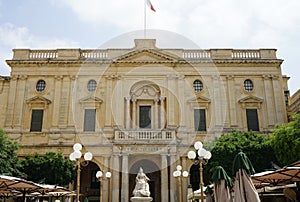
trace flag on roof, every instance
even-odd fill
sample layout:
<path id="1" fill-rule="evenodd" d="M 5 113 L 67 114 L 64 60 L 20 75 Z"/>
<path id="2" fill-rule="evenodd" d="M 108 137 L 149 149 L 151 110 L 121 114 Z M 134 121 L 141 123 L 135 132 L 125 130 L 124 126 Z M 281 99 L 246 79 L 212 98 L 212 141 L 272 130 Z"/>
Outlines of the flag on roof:
<path id="1" fill-rule="evenodd" d="M 152 11 L 156 12 L 156 11 L 153 6 L 150 0 L 146 0 L 147 5 L 149 6 Z"/>

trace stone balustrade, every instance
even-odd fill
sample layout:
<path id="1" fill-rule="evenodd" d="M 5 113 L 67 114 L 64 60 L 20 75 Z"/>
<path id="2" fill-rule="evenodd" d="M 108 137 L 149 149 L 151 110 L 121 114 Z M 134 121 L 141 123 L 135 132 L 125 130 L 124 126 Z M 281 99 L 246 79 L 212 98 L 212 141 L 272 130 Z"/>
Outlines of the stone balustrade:
<path id="1" fill-rule="evenodd" d="M 130 49 L 90 49 L 86 50 L 76 49 L 67 49 L 45 50 L 16 49 L 13 49 L 14 53 L 13 60 L 43 60 L 55 59 L 59 60 L 70 59 L 76 60 L 83 59 L 97 59 L 101 60 L 106 59 L 113 59 L 119 56 L 127 53 L 134 50 Z M 205 50 L 185 49 L 177 49 L 175 50 L 168 50 L 172 53 L 186 60 L 193 60 L 216 59 L 277 59 L 276 54 L 276 49 L 249 49 L 244 50 L 240 49 L 209 49 Z M 165 50 L 163 49 L 157 49 L 160 50 Z"/>
<path id="2" fill-rule="evenodd" d="M 153 140 L 170 141 L 174 140 L 176 138 L 175 133 L 175 131 L 169 131 L 147 130 L 123 130 L 121 131 L 115 131 L 115 140 L 118 141 L 116 140 L 127 141 L 125 140 L 132 141 L 142 141 Z"/>

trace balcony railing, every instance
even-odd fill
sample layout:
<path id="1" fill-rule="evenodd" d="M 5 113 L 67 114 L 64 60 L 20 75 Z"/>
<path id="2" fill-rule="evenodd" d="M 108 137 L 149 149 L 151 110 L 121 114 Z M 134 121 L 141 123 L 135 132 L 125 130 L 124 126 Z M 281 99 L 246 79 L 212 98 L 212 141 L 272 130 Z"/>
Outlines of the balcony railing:
<path id="1" fill-rule="evenodd" d="M 176 136 L 175 135 L 175 131 L 166 130 L 162 131 L 152 130 L 121 130 L 119 131 L 115 131 L 115 139 L 116 141 L 120 140 L 125 141 L 127 140 L 132 141 L 147 141 L 151 140 L 164 141 L 170 141 L 175 140 Z"/>

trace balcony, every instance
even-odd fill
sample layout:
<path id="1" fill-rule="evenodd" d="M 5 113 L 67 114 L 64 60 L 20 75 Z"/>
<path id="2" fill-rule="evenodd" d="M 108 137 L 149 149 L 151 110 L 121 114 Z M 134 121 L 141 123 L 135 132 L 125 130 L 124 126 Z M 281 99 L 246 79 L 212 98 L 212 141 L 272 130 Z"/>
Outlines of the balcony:
<path id="1" fill-rule="evenodd" d="M 121 130 L 115 131 L 115 143 L 120 143 L 124 144 L 129 143 L 127 144 L 138 143 L 142 143 L 140 144 L 147 143 L 162 144 L 169 143 L 176 140 L 176 132 L 173 130 L 145 130 L 139 129 L 141 130 Z"/>

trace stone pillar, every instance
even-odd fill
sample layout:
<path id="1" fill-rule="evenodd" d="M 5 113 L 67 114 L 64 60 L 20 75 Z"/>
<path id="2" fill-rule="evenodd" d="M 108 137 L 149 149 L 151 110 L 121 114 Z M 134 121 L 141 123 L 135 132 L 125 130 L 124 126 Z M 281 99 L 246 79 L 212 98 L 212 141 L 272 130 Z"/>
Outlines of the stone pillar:
<path id="1" fill-rule="evenodd" d="M 187 202 L 187 195 L 188 179 L 190 177 L 182 177 L 182 194 L 183 200 L 181 201 L 186 202 Z M 182 170 L 183 168 L 182 172 L 184 171 L 188 171 L 189 173 L 187 166 L 187 157 L 185 156 L 183 157 L 182 158 Z"/>
<path id="2" fill-rule="evenodd" d="M 132 129 L 135 129 L 137 125 L 136 118 L 136 99 L 134 98 L 132 98 Z"/>
<path id="3" fill-rule="evenodd" d="M 66 128 L 67 126 L 68 111 L 69 101 L 69 90 L 70 82 L 68 77 L 64 77 L 62 87 L 61 89 L 62 91 L 60 103 L 59 116 L 59 127 L 62 128 Z"/>
<path id="4" fill-rule="evenodd" d="M 176 108 L 175 104 L 175 100 L 176 98 L 174 94 L 175 94 L 175 75 L 168 75 L 167 86 L 168 92 L 167 109 L 167 117 L 168 123 L 167 125 L 172 128 L 175 127 L 176 123 L 175 122 L 175 108 Z"/>
<path id="5" fill-rule="evenodd" d="M 173 173 L 176 169 L 176 156 L 175 154 L 171 154 L 170 161 L 171 161 L 170 164 L 170 176 L 171 174 L 170 179 L 170 201 L 176 201 L 177 191 L 177 182 L 176 182 L 177 180 L 174 176 L 173 178 Z"/>
<path id="6" fill-rule="evenodd" d="M 105 128 L 111 128 L 112 126 L 112 110 L 111 106 L 112 102 L 112 98 L 111 98 L 113 90 L 112 89 L 112 77 L 110 76 L 106 76 L 106 93 L 105 110 Z"/>
<path id="7" fill-rule="evenodd" d="M 167 202 L 169 201 L 168 196 L 168 171 L 167 156 L 166 154 L 162 154 L 161 157 L 161 201 L 164 202 L 164 201 Z"/>
<path id="8" fill-rule="evenodd" d="M 118 202 L 119 200 L 119 182 L 120 177 L 119 173 L 120 167 L 119 169 L 120 164 L 119 159 L 120 158 L 119 155 L 115 154 L 113 157 L 113 159 L 111 167 L 113 169 L 112 172 L 112 189 L 111 193 L 112 193 L 111 201 L 114 202 Z"/>
<path id="9" fill-rule="evenodd" d="M 54 99 L 53 103 L 52 124 L 52 130 L 58 130 L 58 124 L 59 112 L 61 96 L 61 88 L 62 90 L 61 84 L 62 86 L 61 82 L 63 78 L 63 76 L 54 76 L 55 80 Z"/>
<path id="10" fill-rule="evenodd" d="M 275 123 L 275 116 L 274 111 L 275 107 L 274 104 L 274 100 L 273 91 L 271 85 L 271 79 L 269 75 L 263 75 L 265 91 L 265 102 L 267 109 L 268 127 L 274 127 Z"/>
<path id="11" fill-rule="evenodd" d="M 158 106 L 159 99 L 157 98 L 155 98 L 154 101 L 154 129 L 158 129 L 159 127 L 159 123 L 158 125 L 159 121 Z"/>
<path id="12" fill-rule="evenodd" d="M 14 128 L 14 119 L 15 105 L 9 103 L 15 103 L 16 95 L 17 86 L 18 76 L 16 75 L 12 75 L 14 76 L 11 76 L 10 84 L 9 88 L 10 88 L 9 92 L 8 104 L 7 109 L 7 113 L 5 125 L 7 128 L 12 129 Z"/>
<path id="13" fill-rule="evenodd" d="M 125 104 L 126 102 L 125 107 L 125 114 L 126 112 L 125 119 L 125 127 L 126 129 L 130 129 L 130 97 L 125 97 Z"/>
<path id="14" fill-rule="evenodd" d="M 164 105 L 165 97 L 160 97 L 160 128 L 163 129 L 165 128 L 165 110 Z"/>
<path id="15" fill-rule="evenodd" d="M 106 180 L 102 180 L 103 185 L 102 188 L 102 192 L 100 196 L 103 198 L 99 200 L 101 201 L 105 201 L 109 202 L 110 198 L 110 181 L 112 180 L 108 179 L 104 179 Z M 106 156 L 104 159 L 104 167 L 106 168 L 104 171 L 103 169 L 103 174 L 105 177 L 105 173 L 110 170 L 107 170 L 108 166 L 109 168 L 109 157 Z"/>
<path id="16" fill-rule="evenodd" d="M 129 200 L 129 195 L 128 191 L 130 190 L 128 190 L 129 184 L 129 180 L 128 163 L 128 155 L 124 154 L 123 153 L 122 160 L 122 183 L 121 198 L 121 202 L 128 202 Z"/>
<path id="17" fill-rule="evenodd" d="M 123 99 L 121 99 L 119 98 L 123 96 L 122 89 L 122 81 L 121 81 L 119 76 L 117 75 L 115 75 L 114 80 L 115 81 L 114 90 L 112 91 L 114 96 L 113 99 L 114 106 L 113 113 L 113 118 L 116 126 L 121 127 L 123 126 L 124 128 L 124 104 Z"/>
<path id="18" fill-rule="evenodd" d="M 21 129 L 22 120 L 23 112 L 22 114 L 23 110 L 24 102 L 17 102 L 17 103 L 15 107 L 15 116 L 14 127 L 18 127 L 16 128 Z M 25 100 L 25 94 L 26 84 L 27 76 L 25 75 L 21 75 L 20 77 L 19 75 L 18 89 L 18 93 L 16 95 L 16 99 L 19 100 Z"/>
<path id="19" fill-rule="evenodd" d="M 219 75 L 214 75 L 213 77 L 212 75 L 213 83 L 213 100 L 212 98 L 214 109 L 214 114 L 213 112 L 215 119 L 215 129 L 221 126 L 222 124 L 222 115 L 223 117 L 221 106 L 221 101 L 220 88 Z"/>
<path id="20" fill-rule="evenodd" d="M 180 75 L 178 79 L 178 94 L 179 108 L 178 112 L 180 113 L 179 118 L 180 116 L 180 120 L 179 127 L 181 128 L 185 128 L 186 126 L 186 108 L 185 97 L 184 93 L 185 91 L 184 79 L 184 75 Z"/>
<path id="21" fill-rule="evenodd" d="M 73 129 L 75 129 L 75 124 L 74 126 L 75 122 L 74 121 L 75 117 L 74 115 L 76 103 L 76 98 L 73 93 L 75 89 L 74 90 L 75 86 L 75 81 L 77 77 L 75 75 L 71 75 L 70 78 L 70 84 L 69 95 L 69 99 L 68 122 L 67 124 L 68 128 Z"/>
<path id="22" fill-rule="evenodd" d="M 229 75 L 225 78 L 227 78 L 227 86 L 228 86 L 227 90 L 228 94 L 228 98 L 229 102 L 228 103 L 229 115 L 230 127 L 237 127 L 237 116 L 236 101 L 235 88 L 234 81 L 234 77 L 233 75 Z"/>
<path id="23" fill-rule="evenodd" d="M 273 84 L 273 91 L 275 99 L 274 98 L 275 103 L 275 107 L 277 118 L 276 123 L 278 124 L 282 124 L 287 122 L 287 117 L 285 104 L 284 97 L 284 92 L 282 88 L 282 86 L 280 86 L 279 77 L 274 75 L 272 78 Z"/>

